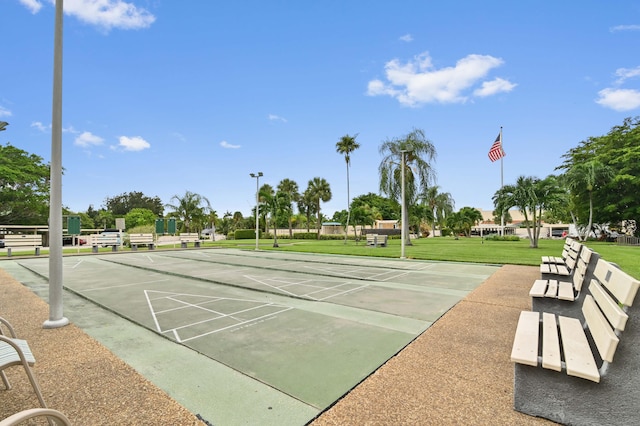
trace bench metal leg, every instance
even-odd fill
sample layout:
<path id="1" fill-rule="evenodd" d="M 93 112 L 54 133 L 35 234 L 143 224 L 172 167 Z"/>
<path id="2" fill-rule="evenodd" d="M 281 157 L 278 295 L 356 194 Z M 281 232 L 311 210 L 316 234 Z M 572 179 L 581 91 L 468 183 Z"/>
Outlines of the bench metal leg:
<path id="1" fill-rule="evenodd" d="M 185 242 L 181 242 L 181 248 L 187 248 L 187 243 Z"/>
<path id="2" fill-rule="evenodd" d="M 138 247 L 137 248 L 137 244 L 131 244 L 131 247 L 132 251 L 137 251 Z"/>
<path id="3" fill-rule="evenodd" d="M 98 253 L 99 249 L 99 247 L 97 246 L 92 246 L 92 253 Z"/>
<path id="4" fill-rule="evenodd" d="M 12 255 L 12 251 L 11 247 L 8 247 L 7 250 L 7 257 L 11 257 Z"/>

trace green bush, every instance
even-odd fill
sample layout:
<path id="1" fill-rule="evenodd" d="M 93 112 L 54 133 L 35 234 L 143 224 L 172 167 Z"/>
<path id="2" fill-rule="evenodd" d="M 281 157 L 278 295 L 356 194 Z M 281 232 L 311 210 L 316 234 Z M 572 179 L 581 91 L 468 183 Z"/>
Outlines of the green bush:
<path id="1" fill-rule="evenodd" d="M 483 238 L 486 240 L 495 241 L 519 241 L 520 237 L 516 235 L 509 235 L 501 236 L 498 234 L 492 234 Z"/>
<path id="2" fill-rule="evenodd" d="M 253 229 L 239 229 L 241 230 L 236 230 L 234 234 L 234 239 L 238 240 L 243 239 L 255 239 L 256 237 L 255 230 Z M 262 231 L 259 231 L 259 238 L 262 238 Z"/>
<path id="3" fill-rule="evenodd" d="M 317 232 L 300 232 L 298 233 L 294 233 L 294 238 L 297 239 L 318 239 L 318 235 Z"/>

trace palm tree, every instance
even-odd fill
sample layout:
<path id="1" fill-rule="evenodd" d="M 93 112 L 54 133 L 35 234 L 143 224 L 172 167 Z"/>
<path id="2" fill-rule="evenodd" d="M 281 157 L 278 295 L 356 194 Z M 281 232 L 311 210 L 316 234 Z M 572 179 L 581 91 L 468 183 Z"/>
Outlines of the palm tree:
<path id="1" fill-rule="evenodd" d="M 336 150 L 339 154 L 343 154 L 345 159 L 346 164 L 347 178 L 347 215 L 345 235 L 345 239 L 344 243 L 346 244 L 351 211 L 350 204 L 350 181 L 349 177 L 350 157 L 351 152 L 352 152 L 359 148 L 360 146 L 356 141 L 358 134 L 351 136 L 346 133 L 336 144 Z"/>
<path id="2" fill-rule="evenodd" d="M 311 215 L 315 213 L 314 195 L 308 187 L 301 195 L 298 200 L 298 208 L 301 213 L 305 216 L 306 220 L 307 229 L 307 233 L 311 232 L 310 231 Z"/>
<path id="3" fill-rule="evenodd" d="M 584 232 L 581 236 L 581 240 L 586 240 L 593 223 L 593 195 L 594 191 L 610 181 L 614 176 L 612 169 L 598 160 L 591 160 L 581 163 L 575 163 L 565 172 L 564 180 L 572 194 L 576 197 L 584 196 L 585 190 L 587 196 L 589 209 L 588 222 Z M 577 220 L 574 214 L 572 214 L 577 229 Z"/>
<path id="4" fill-rule="evenodd" d="M 175 204 L 168 203 L 164 207 L 173 209 L 173 212 L 169 213 L 169 216 L 177 217 L 183 222 L 182 229 L 190 233 L 192 225 L 204 219 L 211 209 L 210 201 L 205 197 L 196 193 L 186 191 L 184 196 L 174 195 L 170 201 L 175 201 Z M 205 206 L 201 206 L 204 202 Z"/>
<path id="5" fill-rule="evenodd" d="M 453 198 L 449 192 L 439 192 L 440 187 L 437 184 L 429 187 L 423 195 L 424 202 L 428 205 L 431 212 L 432 212 L 433 218 L 432 224 L 435 237 L 435 231 L 439 225 L 441 230 L 446 216 L 453 212 L 455 205 Z"/>
<path id="6" fill-rule="evenodd" d="M 315 207 L 317 215 L 317 221 L 316 225 L 318 230 L 318 239 L 320 239 L 321 223 L 321 212 L 320 205 L 321 201 L 324 202 L 328 202 L 332 196 L 330 186 L 328 182 L 323 178 L 315 177 L 308 182 L 308 187 L 307 191 L 311 194 Z"/>
<path id="7" fill-rule="evenodd" d="M 289 207 L 289 213 L 287 218 L 289 227 L 289 237 L 293 239 L 292 224 L 292 220 L 293 210 L 291 206 L 291 202 L 297 202 L 300 196 L 299 192 L 298 184 L 294 181 L 285 177 L 278 185 L 277 188 L 278 192 L 284 193 L 288 195 L 290 200 Z"/>
<path id="8" fill-rule="evenodd" d="M 278 218 L 283 214 L 290 214 L 291 210 L 291 201 L 288 194 L 283 192 L 269 193 L 267 192 L 263 194 L 260 194 L 264 200 L 264 204 L 271 217 L 271 221 L 273 225 L 274 237 L 274 242 L 273 247 L 279 247 L 277 240 L 277 230 Z"/>
<path id="9" fill-rule="evenodd" d="M 402 174 L 401 165 L 404 152 L 405 176 L 405 217 L 408 218 L 409 204 L 418 198 L 414 194 L 424 192 L 435 179 L 435 171 L 430 164 L 435 158 L 437 154 L 434 146 L 426 137 L 423 130 L 414 128 L 411 132 L 401 138 L 397 138 L 384 141 L 379 148 L 379 152 L 383 155 L 379 168 L 380 184 L 380 191 L 392 199 L 397 200 L 402 204 L 401 196 Z M 410 245 L 409 235 L 406 231 L 406 244 Z M 402 223 L 402 227 L 407 227 L 409 223 Z"/>
<path id="10" fill-rule="evenodd" d="M 554 204 L 562 192 L 557 180 L 554 176 L 550 176 L 542 180 L 535 177 L 531 177 L 519 176 L 515 185 L 506 185 L 496 192 L 493 198 L 496 211 L 508 211 L 511 207 L 516 207 L 523 213 L 527 227 L 527 232 L 531 248 L 537 248 L 541 225 L 541 219 L 543 210 Z"/>

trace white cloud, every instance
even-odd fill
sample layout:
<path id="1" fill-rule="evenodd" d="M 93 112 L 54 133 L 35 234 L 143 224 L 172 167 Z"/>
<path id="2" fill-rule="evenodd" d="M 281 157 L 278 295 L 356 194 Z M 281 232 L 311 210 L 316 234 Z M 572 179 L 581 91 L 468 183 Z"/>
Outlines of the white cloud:
<path id="1" fill-rule="evenodd" d="M 221 143 L 220 141 L 220 146 L 227 149 L 238 149 L 242 146 L 238 145 L 233 145 L 229 143 L 226 141 L 222 141 Z"/>
<path id="2" fill-rule="evenodd" d="M 36 0 L 20 0 L 21 5 L 22 4 L 34 14 L 38 13 L 42 7 L 42 3 L 40 1 Z"/>
<path id="3" fill-rule="evenodd" d="M 287 122 L 287 119 L 284 118 L 274 114 L 269 114 L 268 117 L 268 119 L 272 121 L 276 121 Z"/>
<path id="4" fill-rule="evenodd" d="M 0 117 L 8 117 L 12 116 L 12 112 L 9 110 L 1 106 L 0 107 Z"/>
<path id="5" fill-rule="evenodd" d="M 113 28 L 126 29 L 136 29 L 149 27 L 155 20 L 155 16 L 145 9 L 136 6 L 132 3 L 122 0 L 66 0 L 64 4 L 64 13 L 77 17 L 80 21 L 103 28 L 108 31 Z M 42 8 L 42 1 L 38 0 L 19 0 L 22 4 L 35 14 Z M 50 3 L 55 4 L 55 0 L 49 0 Z"/>
<path id="6" fill-rule="evenodd" d="M 83 147 L 103 145 L 104 139 L 96 135 L 94 135 L 90 132 L 85 131 L 76 137 L 74 144 Z"/>
<path id="7" fill-rule="evenodd" d="M 629 111 L 640 107 L 640 91 L 629 89 L 617 89 L 607 88 L 598 92 L 599 97 L 596 101 L 596 103 L 608 108 L 618 111 Z"/>
<path id="8" fill-rule="evenodd" d="M 409 34 L 406 34 L 402 36 L 398 39 L 405 42 L 409 42 L 413 41 L 413 37 Z"/>
<path id="9" fill-rule="evenodd" d="M 31 123 L 31 127 L 35 127 L 37 129 L 42 132 L 48 132 L 50 128 L 50 126 L 47 126 L 42 123 L 38 121 L 36 121 Z"/>
<path id="10" fill-rule="evenodd" d="M 448 67 L 436 69 L 427 51 L 403 65 L 398 59 L 393 59 L 385 64 L 386 83 L 378 79 L 369 82 L 367 94 L 372 96 L 383 95 L 392 96 L 404 105 L 415 106 L 426 103 L 465 103 L 469 98 L 468 89 L 480 83 L 483 87 L 470 95 L 483 96 L 512 90 L 515 85 L 504 79 L 495 79 L 489 82 L 482 81 L 491 70 L 504 64 L 502 59 L 486 55 L 471 54 L 457 61 L 455 67 Z"/>
<path id="11" fill-rule="evenodd" d="M 118 147 L 122 148 L 126 151 L 141 151 L 150 148 L 151 145 L 141 137 L 137 136 L 133 137 L 121 136 L 119 138 L 119 143 Z"/>
<path id="12" fill-rule="evenodd" d="M 640 77 L 640 66 L 633 69 L 621 68 L 617 69 L 615 73 L 615 74 L 618 78 L 615 83 L 618 84 L 622 84 L 627 79 L 636 77 Z"/>
<path id="13" fill-rule="evenodd" d="M 490 96 L 498 93 L 505 92 L 509 92 L 514 89 L 518 85 L 501 78 L 497 78 L 491 81 L 487 81 L 482 83 L 481 88 L 475 90 L 473 93 L 475 96 L 482 97 Z"/>
<path id="14" fill-rule="evenodd" d="M 610 32 L 625 31 L 640 31 L 640 25 L 619 25 L 610 28 Z"/>

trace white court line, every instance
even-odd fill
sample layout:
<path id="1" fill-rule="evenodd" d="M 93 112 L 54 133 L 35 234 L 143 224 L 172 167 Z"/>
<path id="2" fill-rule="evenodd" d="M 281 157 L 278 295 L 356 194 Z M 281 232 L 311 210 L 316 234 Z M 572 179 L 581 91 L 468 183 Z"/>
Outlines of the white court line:
<path id="1" fill-rule="evenodd" d="M 248 321 L 252 321 L 256 319 L 252 319 L 243 321 L 233 316 L 235 315 L 270 306 L 278 306 L 271 304 L 262 304 L 264 305 L 257 306 L 243 310 L 230 313 L 231 314 L 224 314 L 220 313 L 217 317 L 203 320 L 166 330 L 166 331 L 173 330 L 179 330 L 202 324 L 204 324 L 212 321 L 216 321 L 223 318 L 230 318 L 240 323 L 244 323 Z"/>
<path id="2" fill-rule="evenodd" d="M 162 331 L 158 322 L 155 314 L 153 314 L 154 310 L 150 300 L 149 297 L 147 290 L 144 290 L 145 295 L 150 312 L 152 312 L 152 317 L 155 325 L 158 332 L 162 333 Z"/>
<path id="3" fill-rule="evenodd" d="M 81 292 L 86 292 L 93 291 L 106 290 L 125 287 L 134 286 L 142 284 L 156 283 L 160 282 L 169 281 L 169 279 L 158 279 L 160 280 L 145 281 L 143 282 L 129 283 L 121 285 L 105 287 L 93 288 L 89 289 L 81 290 Z"/>
<path id="4" fill-rule="evenodd" d="M 155 262 L 151 256 L 149 255 L 145 255 L 145 257 L 150 261 L 148 262 L 154 263 L 155 263 Z"/>
<path id="5" fill-rule="evenodd" d="M 191 307 L 198 307 L 201 305 L 197 303 L 195 304 L 176 299 L 171 296 L 165 296 L 165 297 L 154 299 L 155 300 L 168 299 L 182 304 L 185 306 L 181 306 L 173 308 L 158 311 L 158 310 L 153 311 L 158 314 L 162 314 L 166 313 L 180 310 L 185 309 Z M 216 302 L 224 299 L 222 298 L 211 298 L 211 300 L 201 302 L 202 304 L 207 303 Z M 219 314 L 222 314 L 214 311 L 209 311 Z M 207 309 L 202 308 L 205 310 Z"/>
<path id="6" fill-rule="evenodd" d="M 261 319 L 276 315 L 293 309 L 294 308 L 290 307 L 280 311 L 272 313 L 266 315 L 242 322 L 209 332 L 182 340 L 178 342 L 186 342 L 192 340 L 212 334 L 232 328 L 240 326 L 249 323 L 261 320 Z"/>
<path id="7" fill-rule="evenodd" d="M 74 269 L 79 266 L 83 263 L 83 260 L 81 260 L 79 261 L 70 268 L 73 269 Z"/>
<path id="8" fill-rule="evenodd" d="M 271 285 L 247 275 L 244 275 L 244 277 L 260 284 L 262 284 L 268 287 L 284 292 L 293 296 L 295 296 L 300 297 L 296 294 L 288 291 L 276 286 Z"/>
<path id="9" fill-rule="evenodd" d="M 348 290 L 325 297 L 320 299 L 315 299 L 321 301 L 325 300 L 342 295 L 354 292 L 359 290 L 365 288 L 369 287 L 369 285 L 364 285 Z"/>

